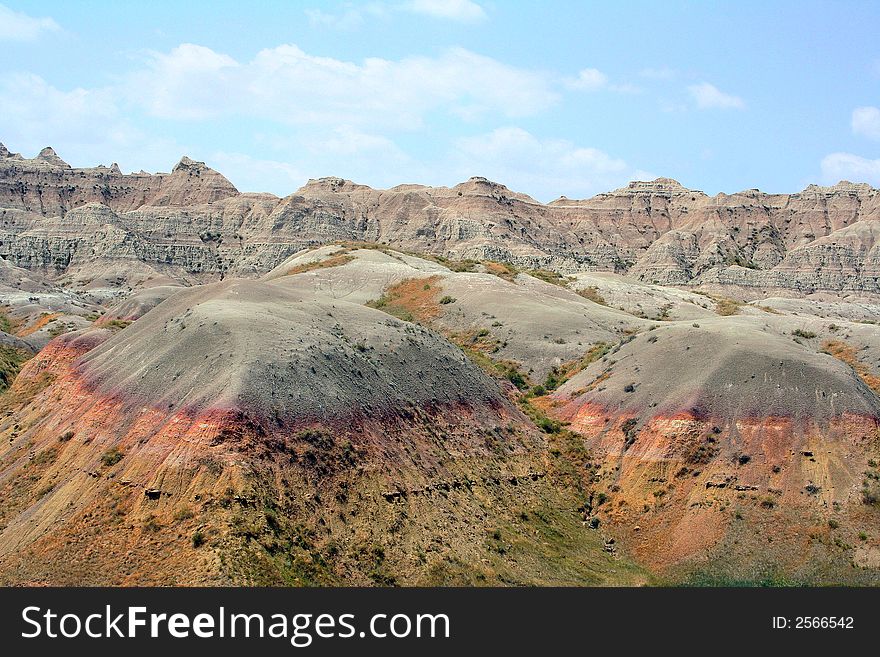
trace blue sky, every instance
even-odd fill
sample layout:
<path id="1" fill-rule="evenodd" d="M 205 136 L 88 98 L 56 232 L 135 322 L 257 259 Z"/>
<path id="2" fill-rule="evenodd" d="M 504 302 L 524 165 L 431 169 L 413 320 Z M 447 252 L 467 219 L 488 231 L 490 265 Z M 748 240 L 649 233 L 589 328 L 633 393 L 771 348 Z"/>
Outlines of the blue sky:
<path id="1" fill-rule="evenodd" d="M 48 144 L 75 167 L 117 161 L 123 170 L 168 171 L 183 153 L 219 169 L 242 190 L 289 194 L 309 179 L 333 174 L 381 188 L 407 182 L 450 186 L 472 175 L 484 175 L 544 201 L 563 195 L 580 198 L 625 185 L 628 180 L 667 176 L 712 194 L 756 187 L 769 192 L 795 192 L 810 183 L 831 184 L 842 179 L 880 184 L 880 2 L 502 2 L 498 0 L 377 0 L 373 2 L 24 2 L 0 1 L 0 142 L 29 157 Z"/>

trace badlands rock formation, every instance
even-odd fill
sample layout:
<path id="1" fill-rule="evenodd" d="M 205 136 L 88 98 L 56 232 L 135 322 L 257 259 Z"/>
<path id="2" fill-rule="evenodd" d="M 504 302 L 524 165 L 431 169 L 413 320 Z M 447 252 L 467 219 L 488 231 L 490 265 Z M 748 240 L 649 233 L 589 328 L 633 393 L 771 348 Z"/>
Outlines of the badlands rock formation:
<path id="1" fill-rule="evenodd" d="M 525 268 L 543 268 L 559 272 L 610 271 L 665 285 L 705 285 L 746 290 L 753 297 L 775 290 L 799 294 L 827 291 L 880 293 L 880 193 L 868 185 L 843 182 L 830 188 L 812 185 L 796 194 L 768 194 L 753 190 L 710 197 L 669 179 L 641 182 L 586 200 L 558 199 L 546 205 L 480 177 L 450 188 L 404 185 L 381 191 L 336 178 L 313 180 L 283 200 L 268 194 L 241 194 L 221 175 L 203 164 L 183 157 L 170 174 L 122 174 L 116 166 L 72 169 L 49 148 L 30 160 L 1 148 L 0 153 L 0 256 L 15 265 L 92 283 L 100 271 L 125 264 L 133 281 L 161 274 L 189 284 L 230 276 L 255 276 L 266 272 L 300 249 L 335 241 L 367 241 L 455 258 L 506 261 Z"/>
<path id="2" fill-rule="evenodd" d="M 784 196 L 753 191 L 710 197 L 664 178 L 586 199 L 541 203 L 479 177 L 448 189 L 408 185 L 380 191 L 335 178 L 311 181 L 289 197 L 240 193 L 218 173 L 185 157 L 169 174 L 122 174 L 116 166 L 73 169 L 49 148 L 29 160 L 0 147 L 0 565 L 0 584 L 661 584 L 665 583 L 880 584 L 880 256 L 880 194 L 869 186 L 846 183 Z"/>

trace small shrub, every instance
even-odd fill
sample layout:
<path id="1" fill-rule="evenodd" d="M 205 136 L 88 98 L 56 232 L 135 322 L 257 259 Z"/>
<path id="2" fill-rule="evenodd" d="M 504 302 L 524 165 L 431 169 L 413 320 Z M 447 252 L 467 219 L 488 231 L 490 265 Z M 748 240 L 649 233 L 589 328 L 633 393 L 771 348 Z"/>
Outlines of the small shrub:
<path id="1" fill-rule="evenodd" d="M 101 457 L 101 461 L 103 465 L 108 466 L 112 466 L 116 464 L 123 458 L 124 454 L 119 449 L 114 447 L 106 451 Z"/>
<path id="2" fill-rule="evenodd" d="M 444 295 L 439 301 L 440 304 L 445 305 L 449 304 L 454 303 L 458 300 L 457 299 L 448 295 Z"/>
<path id="3" fill-rule="evenodd" d="M 153 515 L 149 515 L 145 521 L 143 527 L 144 531 L 149 532 L 156 532 L 161 529 L 161 525 Z"/>
<path id="4" fill-rule="evenodd" d="M 192 546 L 195 548 L 199 548 L 205 543 L 206 539 L 203 533 L 197 530 L 193 533 L 192 538 Z"/>
<path id="5" fill-rule="evenodd" d="M 799 329 L 797 329 L 792 332 L 793 336 L 802 338 L 807 339 L 811 339 L 816 337 L 816 333 L 810 331 Z"/>
<path id="6" fill-rule="evenodd" d="M 74 437 L 75 433 L 71 430 L 70 430 L 59 436 L 59 442 L 67 442 L 69 441 Z"/>
<path id="7" fill-rule="evenodd" d="M 522 374 L 515 369 L 511 368 L 506 372 L 505 376 L 507 379 L 509 381 L 520 390 L 524 390 L 529 386 Z"/>
<path id="8" fill-rule="evenodd" d="M 193 511 L 188 507 L 181 507 L 176 510 L 174 516 L 174 520 L 180 522 L 194 517 Z"/>
<path id="9" fill-rule="evenodd" d="M 537 426 L 545 433 L 551 434 L 558 433 L 561 429 L 561 425 L 557 422 L 546 417 L 541 417 L 536 422 Z"/>
<path id="10" fill-rule="evenodd" d="M 838 528 L 839 526 L 839 522 L 833 519 L 829 519 L 828 524 L 829 528 L 833 530 Z"/>

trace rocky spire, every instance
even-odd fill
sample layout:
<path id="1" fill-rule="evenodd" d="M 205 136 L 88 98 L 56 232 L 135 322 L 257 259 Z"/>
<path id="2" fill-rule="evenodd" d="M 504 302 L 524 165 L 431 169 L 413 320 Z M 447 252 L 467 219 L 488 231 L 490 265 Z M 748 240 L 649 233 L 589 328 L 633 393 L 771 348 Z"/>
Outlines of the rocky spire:
<path id="1" fill-rule="evenodd" d="M 36 159 L 42 160 L 55 166 L 66 168 L 70 168 L 70 165 L 60 158 L 52 147 L 46 147 L 41 150 Z"/>
<path id="2" fill-rule="evenodd" d="M 193 160 L 187 156 L 184 155 L 172 170 L 172 172 L 183 171 L 194 171 L 208 168 L 207 165 L 203 162 Z"/>

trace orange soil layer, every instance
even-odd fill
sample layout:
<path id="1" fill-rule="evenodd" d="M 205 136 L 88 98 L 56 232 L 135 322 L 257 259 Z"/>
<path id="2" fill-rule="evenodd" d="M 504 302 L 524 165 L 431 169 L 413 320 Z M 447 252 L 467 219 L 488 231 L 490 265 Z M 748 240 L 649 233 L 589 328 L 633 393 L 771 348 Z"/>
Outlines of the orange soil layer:
<path id="1" fill-rule="evenodd" d="M 570 429 L 581 434 L 597 465 L 593 482 L 608 497 L 596 512 L 612 525 L 638 560 L 660 570 L 717 550 L 736 521 L 732 508 L 744 508 L 766 524 L 763 532 L 794 544 L 808 544 L 813 524 L 826 528 L 829 515 L 840 509 L 862 509 L 862 478 L 870 460 L 880 454 L 880 423 L 877 418 L 845 413 L 822 426 L 785 417 L 739 418 L 732 422 L 696 417 L 688 413 L 651 417 L 641 425 L 638 418 L 617 415 L 596 404 L 569 405 L 562 410 L 545 403 L 541 406 L 551 415 L 570 423 Z M 798 509 L 795 522 L 774 514 Z"/>
<path id="2" fill-rule="evenodd" d="M 855 348 L 841 341 L 835 340 L 828 340 L 822 344 L 822 350 L 849 365 L 859 376 L 875 393 L 880 394 L 880 377 L 872 374 L 869 367 L 858 359 Z"/>
<path id="3" fill-rule="evenodd" d="M 61 313 L 43 314 L 30 326 L 19 331 L 17 335 L 20 337 L 24 337 L 30 335 L 39 330 L 55 319 L 61 316 Z"/>

